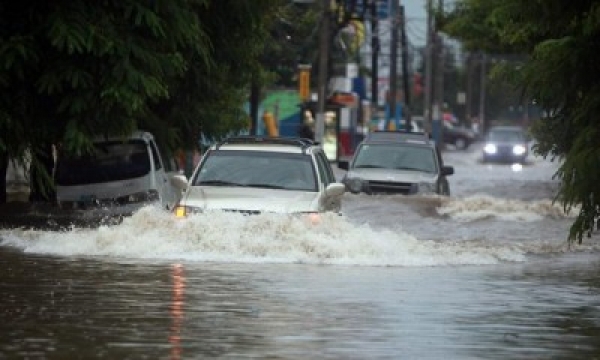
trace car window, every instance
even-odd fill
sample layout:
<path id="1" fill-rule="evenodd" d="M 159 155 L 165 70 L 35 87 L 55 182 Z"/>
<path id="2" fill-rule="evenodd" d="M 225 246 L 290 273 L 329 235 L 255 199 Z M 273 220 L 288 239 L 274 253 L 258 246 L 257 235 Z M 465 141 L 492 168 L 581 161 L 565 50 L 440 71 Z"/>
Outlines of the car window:
<path id="1" fill-rule="evenodd" d="M 163 162 L 163 165 L 165 169 L 165 172 L 171 172 L 178 171 L 179 167 L 176 160 L 174 156 L 170 156 L 165 150 L 164 147 L 157 146 L 159 145 L 155 143 L 154 142 Z"/>
<path id="2" fill-rule="evenodd" d="M 127 142 L 117 141 L 95 142 L 93 152 L 79 156 L 69 156 L 65 154 L 59 154 L 55 176 L 55 180 L 58 185 L 81 185 L 131 179 L 143 176 L 150 172 L 150 158 L 146 143 L 140 140 L 131 140 Z"/>
<path id="3" fill-rule="evenodd" d="M 430 147 L 407 144 L 362 144 L 358 150 L 351 168 L 377 168 L 421 171 L 431 173 L 435 173 L 439 170 L 434 153 L 434 149 Z"/>
<path id="4" fill-rule="evenodd" d="M 154 163 L 155 170 L 158 170 L 162 168 L 162 165 L 158 150 L 156 149 L 156 145 L 154 142 L 150 142 L 150 147 L 152 152 Z"/>
<path id="5" fill-rule="evenodd" d="M 193 181 L 194 186 L 203 185 L 221 186 L 221 185 L 280 189 L 306 191 L 317 191 L 316 176 L 311 156 L 306 154 L 279 153 L 264 151 L 251 151 L 222 150 L 209 152 L 202 163 Z"/>
<path id="6" fill-rule="evenodd" d="M 333 172 L 326 156 L 322 151 L 316 152 L 316 157 L 318 168 L 323 184 L 326 186 L 336 181 L 335 176 Z"/>

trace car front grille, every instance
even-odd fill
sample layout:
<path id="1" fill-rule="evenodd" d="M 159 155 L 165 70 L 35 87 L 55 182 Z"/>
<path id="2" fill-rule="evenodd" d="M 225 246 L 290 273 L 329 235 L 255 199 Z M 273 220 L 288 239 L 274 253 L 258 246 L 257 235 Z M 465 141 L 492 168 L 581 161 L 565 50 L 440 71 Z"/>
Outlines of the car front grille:
<path id="1" fill-rule="evenodd" d="M 500 156 L 512 156 L 513 154 L 513 145 L 499 145 L 501 146 L 497 146 L 497 154 Z"/>
<path id="2" fill-rule="evenodd" d="M 373 194 L 411 194 L 416 192 L 416 187 L 414 184 L 405 182 L 399 182 L 377 181 L 369 181 L 366 187 L 367 192 Z"/>

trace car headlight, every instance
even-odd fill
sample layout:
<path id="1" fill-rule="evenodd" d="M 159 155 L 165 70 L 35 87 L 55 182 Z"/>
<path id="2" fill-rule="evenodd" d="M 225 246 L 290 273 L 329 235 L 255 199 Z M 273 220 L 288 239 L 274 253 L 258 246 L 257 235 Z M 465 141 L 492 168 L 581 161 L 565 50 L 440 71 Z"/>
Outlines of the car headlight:
<path id="1" fill-rule="evenodd" d="M 526 150 L 525 146 L 521 145 L 515 145 L 512 150 L 513 154 L 516 155 L 521 155 L 525 154 Z"/>
<path id="2" fill-rule="evenodd" d="M 497 148 L 495 144 L 486 144 L 483 149 L 485 153 L 490 154 L 495 154 L 497 152 Z"/>
<path id="3" fill-rule="evenodd" d="M 437 193 L 436 192 L 436 184 L 434 183 L 427 183 L 423 182 L 418 184 L 418 193 L 425 194 Z"/>
<path id="4" fill-rule="evenodd" d="M 363 187 L 363 180 L 359 178 L 348 178 L 344 181 L 349 191 L 356 194 L 361 192 Z"/>
<path id="5" fill-rule="evenodd" d="M 304 219 L 310 223 L 312 225 L 316 225 L 320 224 L 321 220 L 321 214 L 317 212 L 304 212 L 300 213 Z"/>
<path id="6" fill-rule="evenodd" d="M 176 205 L 173 211 L 175 215 L 175 217 L 180 218 L 184 218 L 190 215 L 200 213 L 203 211 L 200 208 L 181 205 Z"/>

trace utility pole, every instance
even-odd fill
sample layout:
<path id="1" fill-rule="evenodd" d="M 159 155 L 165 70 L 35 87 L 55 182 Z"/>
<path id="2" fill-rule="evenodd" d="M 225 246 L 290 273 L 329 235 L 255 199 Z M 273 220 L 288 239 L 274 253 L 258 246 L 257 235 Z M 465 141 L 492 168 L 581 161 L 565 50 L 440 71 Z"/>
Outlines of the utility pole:
<path id="1" fill-rule="evenodd" d="M 427 0 L 426 6 L 427 10 L 426 46 L 425 49 L 425 77 L 424 100 L 424 121 L 425 131 L 431 134 L 432 132 L 432 116 L 431 112 L 432 108 L 433 80 L 432 78 L 433 74 L 433 40 L 433 31 L 432 0 Z"/>
<path id="2" fill-rule="evenodd" d="M 330 0 L 322 0 L 322 14 L 320 36 L 319 54 L 318 83 L 318 97 L 317 110 L 315 122 L 315 139 L 318 143 L 322 143 L 323 141 L 325 126 L 325 114 L 326 108 L 327 86 L 329 51 L 330 14 L 329 9 Z"/>
<path id="3" fill-rule="evenodd" d="M 398 34 L 398 0 L 391 0 L 391 22 L 392 30 L 390 48 L 391 46 L 390 57 L 389 92 L 388 100 L 390 112 L 390 116 L 396 125 L 397 97 L 397 66 Z M 389 117 L 386 121 L 386 129 L 389 129 L 390 121 Z"/>
<path id="4" fill-rule="evenodd" d="M 486 84 L 486 57 L 485 53 L 480 53 L 480 83 L 479 106 L 479 114 L 480 132 L 483 133 L 487 130 L 487 121 L 485 118 L 485 96 L 486 88 L 485 90 Z"/>
<path id="5" fill-rule="evenodd" d="M 401 5 L 399 9 L 400 13 L 401 29 L 402 62 L 402 69 L 404 96 L 404 103 L 403 112 L 405 119 L 405 125 L 407 131 L 411 131 L 412 126 L 411 111 L 411 97 L 410 80 L 410 76 L 408 68 L 408 50 L 406 32 L 406 19 L 403 5 Z"/>
<path id="6" fill-rule="evenodd" d="M 465 110 L 464 114 L 465 120 L 469 126 L 473 127 L 472 120 L 472 110 L 471 106 L 473 97 L 473 57 L 471 53 L 467 54 L 466 64 L 467 68 L 466 75 L 467 76 L 466 81 L 466 91 Z"/>
<path id="7" fill-rule="evenodd" d="M 379 33 L 377 5 L 377 0 L 371 0 L 370 8 L 371 18 L 371 46 L 372 50 L 371 57 L 371 95 L 372 107 L 373 111 L 376 111 L 378 104 L 378 71 L 379 43 Z"/>
<path id="8" fill-rule="evenodd" d="M 443 141 L 443 133 L 444 129 L 443 122 L 444 94 L 444 83 L 445 61 L 443 38 L 439 32 L 438 24 L 436 22 L 435 26 L 436 30 L 434 35 L 435 37 L 435 58 L 437 67 L 436 72 L 435 97 L 434 109 L 433 130 L 434 138 L 441 148 L 443 149 L 445 145 Z M 439 11 L 443 11 L 444 5 L 443 0 L 438 0 Z"/>

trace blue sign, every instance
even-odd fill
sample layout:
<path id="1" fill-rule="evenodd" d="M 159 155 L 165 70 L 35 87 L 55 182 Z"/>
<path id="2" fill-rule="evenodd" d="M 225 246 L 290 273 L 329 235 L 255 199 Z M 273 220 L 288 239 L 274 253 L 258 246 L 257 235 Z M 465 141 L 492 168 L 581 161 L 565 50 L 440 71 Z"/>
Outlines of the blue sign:
<path id="1" fill-rule="evenodd" d="M 356 2 L 355 7 L 355 14 L 363 14 L 363 9 L 365 5 L 369 7 L 364 14 L 370 14 L 370 9 L 371 1 L 376 1 L 377 11 L 377 17 L 380 19 L 387 19 L 390 15 L 390 0 L 346 0 L 347 8 L 349 7 L 351 2 Z"/>

